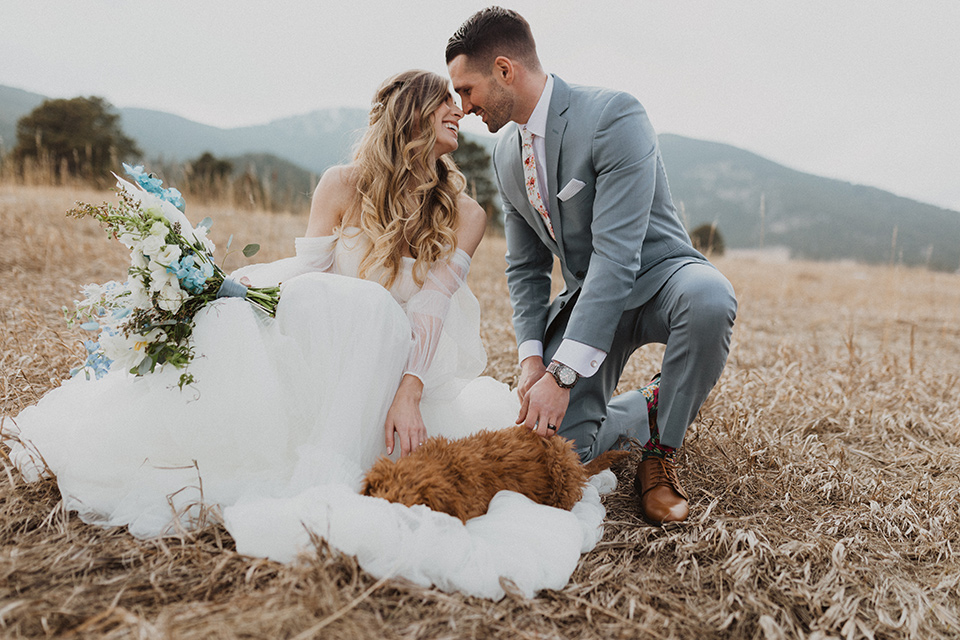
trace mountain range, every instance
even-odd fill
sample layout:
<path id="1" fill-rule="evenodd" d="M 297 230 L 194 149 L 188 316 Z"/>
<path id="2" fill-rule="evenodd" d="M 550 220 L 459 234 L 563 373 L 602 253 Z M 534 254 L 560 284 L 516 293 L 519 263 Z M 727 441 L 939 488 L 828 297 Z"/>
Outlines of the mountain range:
<path id="1" fill-rule="evenodd" d="M 659 137 L 672 194 L 689 229 L 704 224 L 716 224 L 729 248 L 787 247 L 792 257 L 820 260 L 852 259 L 860 262 L 923 265 L 937 270 L 957 271 L 960 266 L 960 213 L 898 196 L 884 190 L 796 171 L 744 150 L 727 145 L 666 134 Z"/>
<path id="2" fill-rule="evenodd" d="M 865 262 L 922 265 L 938 270 L 957 271 L 960 266 L 960 214 L 874 188 L 800 172 L 729 145 L 663 133 L 660 143 L 672 193 L 685 224 L 691 229 L 704 224 L 716 225 L 729 249 L 787 248 L 791 256 L 819 260 L 851 259 Z M 323 109 L 261 125 L 224 129 L 202 124 L 168 113 L 138 108 L 119 108 L 124 132 L 136 141 L 149 161 L 166 164 L 194 159 L 206 151 L 233 160 L 236 167 L 254 164 L 299 185 L 311 184 L 326 167 L 347 161 L 367 121 L 366 110 L 354 108 Z M 16 121 L 45 100 L 44 96 L 0 85 L 0 151 L 9 152 L 16 143 Z M 495 138 L 475 135 L 474 140 L 490 149 Z"/>

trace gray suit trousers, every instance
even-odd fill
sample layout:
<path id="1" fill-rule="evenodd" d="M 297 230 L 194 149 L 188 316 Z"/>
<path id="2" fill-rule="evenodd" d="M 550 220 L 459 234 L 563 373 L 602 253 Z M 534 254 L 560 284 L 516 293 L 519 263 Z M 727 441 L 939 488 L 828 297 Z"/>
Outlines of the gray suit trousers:
<path id="1" fill-rule="evenodd" d="M 645 304 L 624 312 L 617 327 L 611 350 L 593 377 L 581 378 L 571 392 L 570 405 L 557 434 L 574 441 L 576 449 L 582 460 L 587 461 L 612 448 L 623 446 L 623 438 L 634 438 L 645 444 L 650 437 L 645 398 L 638 390 L 630 390 L 612 398 L 629 356 L 639 347 L 653 343 L 665 344 L 658 403 L 658 425 L 661 443 L 672 448 L 681 446 L 686 431 L 719 378 L 726 363 L 737 306 L 733 288 L 724 276 L 711 265 L 695 262 L 683 266 L 671 276 L 659 291 Z M 548 364 L 561 343 L 570 311 L 574 303 L 559 315 L 548 329 L 544 349 L 544 359 Z"/>

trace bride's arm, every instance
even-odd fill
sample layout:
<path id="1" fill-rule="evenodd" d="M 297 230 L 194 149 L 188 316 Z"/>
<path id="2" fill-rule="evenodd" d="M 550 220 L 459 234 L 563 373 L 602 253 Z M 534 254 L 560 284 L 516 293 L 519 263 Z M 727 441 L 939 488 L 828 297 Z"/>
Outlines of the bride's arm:
<path id="1" fill-rule="evenodd" d="M 429 271 L 423 287 L 408 300 L 406 310 L 414 339 L 402 379 L 387 416 L 385 424 L 385 437 L 388 454 L 393 452 L 395 431 L 399 438 L 402 457 L 406 456 L 424 442 L 428 436 L 418 408 L 424 387 L 423 380 L 435 354 L 452 296 L 465 281 L 471 259 L 465 252 L 458 250 L 449 260 L 437 262 Z"/>
<path id="2" fill-rule="evenodd" d="M 433 360 L 452 297 L 465 282 L 474 252 L 482 237 L 486 222 L 486 212 L 468 197 L 466 202 L 461 201 L 461 212 L 458 229 L 458 250 L 447 260 L 438 262 L 431 267 L 421 290 L 412 296 L 407 304 L 407 314 L 410 321 L 414 340 L 402 380 L 388 414 L 385 426 L 387 452 L 392 454 L 395 431 L 400 437 L 401 455 L 407 455 L 428 437 L 418 408 L 423 389 L 423 379 Z"/>
<path id="3" fill-rule="evenodd" d="M 482 238 L 486 223 L 486 213 L 476 202 L 464 196 L 461 200 L 461 209 L 457 234 L 458 250 L 447 260 L 437 262 L 432 266 L 420 291 L 413 295 L 407 303 L 407 312 L 414 334 L 414 344 L 404 374 L 414 375 L 422 380 L 432 361 L 452 296 L 466 281 L 472 260 L 472 256 Z"/>
<path id="4" fill-rule="evenodd" d="M 310 215 L 305 235 L 307 237 L 320 237 L 332 235 L 335 228 L 341 225 L 344 215 L 354 202 L 356 197 L 356 185 L 354 167 L 348 165 L 331 167 L 325 171 L 312 197 Z"/>

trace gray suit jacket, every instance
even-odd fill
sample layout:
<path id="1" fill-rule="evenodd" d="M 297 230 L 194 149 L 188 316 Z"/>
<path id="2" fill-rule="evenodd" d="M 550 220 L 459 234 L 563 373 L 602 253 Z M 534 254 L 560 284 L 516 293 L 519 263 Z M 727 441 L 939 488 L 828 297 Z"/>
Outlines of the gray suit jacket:
<path id="1" fill-rule="evenodd" d="M 507 245 L 507 276 L 518 344 L 530 339 L 543 340 L 549 324 L 569 302 L 576 300 L 563 337 L 609 352 L 621 314 L 648 301 L 677 269 L 690 262 L 708 262 L 694 249 L 673 205 L 655 133 L 640 102 L 628 94 L 607 89 L 569 85 L 555 75 L 545 140 L 550 214 L 557 241 L 552 240 L 543 221 L 529 202 L 524 185 L 519 127 L 513 123 L 501 134 L 493 153 L 493 164 L 504 210 Z M 550 280 L 554 254 L 559 260 L 566 289 L 550 304 Z M 585 183 L 584 188 L 563 202 L 556 196 L 573 178 Z"/>

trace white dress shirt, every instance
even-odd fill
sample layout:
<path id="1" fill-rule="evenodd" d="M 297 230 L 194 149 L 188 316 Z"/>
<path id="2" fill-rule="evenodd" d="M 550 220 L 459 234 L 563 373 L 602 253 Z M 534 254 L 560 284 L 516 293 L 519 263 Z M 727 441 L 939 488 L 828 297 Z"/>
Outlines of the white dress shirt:
<path id="1" fill-rule="evenodd" d="M 554 85 L 553 75 L 548 74 L 546 84 L 537 104 L 527 122 L 520 125 L 533 134 L 532 145 L 536 163 L 538 184 L 542 200 L 550 215 L 554 216 L 550 209 L 545 157 L 545 139 L 549 107 Z M 564 339 L 552 359 L 573 368 L 581 377 L 590 377 L 595 373 L 605 358 L 606 352 L 570 339 Z M 531 356 L 543 357 L 543 345 L 541 340 L 528 340 L 519 345 L 518 352 L 520 362 Z"/>

